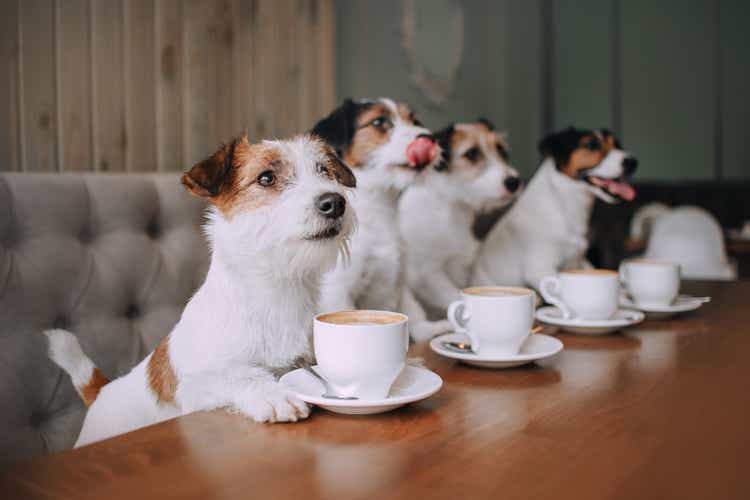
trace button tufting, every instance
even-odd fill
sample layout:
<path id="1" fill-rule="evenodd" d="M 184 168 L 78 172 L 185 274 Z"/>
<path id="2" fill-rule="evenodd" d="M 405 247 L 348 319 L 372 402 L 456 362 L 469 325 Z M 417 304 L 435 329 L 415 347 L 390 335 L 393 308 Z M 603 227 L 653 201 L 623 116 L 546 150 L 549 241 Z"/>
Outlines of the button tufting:
<path id="1" fill-rule="evenodd" d="M 125 313 L 125 316 L 130 319 L 134 319 L 140 315 L 140 311 L 137 305 L 133 304 L 131 304 L 127 309 Z"/>
<path id="2" fill-rule="evenodd" d="M 148 235 L 151 239 L 155 239 L 159 237 L 160 233 L 160 228 L 158 223 L 156 220 L 152 220 L 148 225 L 146 229 L 146 231 Z"/>
<path id="3" fill-rule="evenodd" d="M 61 316 L 56 317 L 54 321 L 53 322 L 52 327 L 58 329 L 68 329 L 70 325 L 70 321 L 69 318 L 63 315 L 59 315 Z"/>
<path id="4" fill-rule="evenodd" d="M 93 237 L 92 233 L 88 227 L 84 227 L 79 234 L 79 241 L 84 244 L 88 244 L 92 241 Z"/>
<path id="5" fill-rule="evenodd" d="M 29 421 L 30 425 L 34 428 L 38 428 L 44 423 L 47 418 L 47 416 L 41 412 L 37 411 L 33 411 L 29 417 Z"/>

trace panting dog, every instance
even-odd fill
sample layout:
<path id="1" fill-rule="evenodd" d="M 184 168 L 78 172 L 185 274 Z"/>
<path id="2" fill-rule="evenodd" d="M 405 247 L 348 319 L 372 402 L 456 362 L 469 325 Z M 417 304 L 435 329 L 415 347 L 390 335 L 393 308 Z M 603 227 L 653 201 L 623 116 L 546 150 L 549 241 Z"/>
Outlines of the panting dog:
<path id="1" fill-rule="evenodd" d="M 355 177 L 327 144 L 309 137 L 251 144 L 241 136 L 183 174 L 182 182 L 191 193 L 210 202 L 205 230 L 211 247 L 211 261 L 205 281 L 187 304 L 177 324 L 154 350 L 128 374 L 109 382 L 82 351 L 73 333 L 62 330 L 47 331 L 50 357 L 68 373 L 79 393 L 89 407 L 76 447 L 194 411 L 227 407 L 259 422 L 292 422 L 309 416 L 309 407 L 277 383 L 277 377 L 302 362 L 312 361 L 311 334 L 313 315 L 318 312 L 319 285 L 323 274 L 335 265 L 338 254 L 344 251 L 355 223 L 353 210 L 347 200 L 349 189 L 355 187 Z"/>
<path id="2" fill-rule="evenodd" d="M 509 162 L 509 147 L 504 134 L 497 132 L 492 124 L 484 118 L 475 122 L 454 124 L 434 134 L 442 150 L 442 158 L 422 184 L 412 187 L 405 192 L 400 202 L 399 222 L 402 237 L 407 244 L 407 273 L 409 286 L 430 316 L 444 318 L 446 309 L 451 302 L 460 298 L 460 290 L 470 284 L 472 266 L 480 244 L 472 230 L 476 214 L 506 205 L 512 201 L 520 186 L 518 174 Z"/>
<path id="3" fill-rule="evenodd" d="M 493 228 L 481 246 L 475 264 L 472 283 L 479 285 L 488 284 L 517 285 L 537 287 L 544 276 L 554 274 L 564 268 L 579 268 L 585 265 L 585 253 L 588 247 L 588 233 L 589 221 L 595 197 L 609 203 L 633 200 L 636 191 L 624 180 L 635 172 L 638 163 L 635 157 L 625 151 L 615 136 L 607 130 L 586 130 L 571 127 L 545 137 L 539 144 L 539 149 L 544 158 L 538 170 L 517 202 Z"/>
<path id="4" fill-rule="evenodd" d="M 311 133 L 320 137 L 332 146 L 355 174 L 359 186 L 352 202 L 358 214 L 358 229 L 351 242 L 351 263 L 340 263 L 324 280 L 321 301 L 321 311 L 332 311 L 347 309 L 372 309 L 404 312 L 410 317 L 411 336 L 416 340 L 423 340 L 450 328 L 446 321 L 433 323 L 425 321 L 425 313 L 413 296 L 405 282 L 403 247 L 398 226 L 398 201 L 403 191 L 423 177 L 423 171 L 433 167 L 440 159 L 439 148 L 429 130 L 420 123 L 407 105 L 385 98 L 360 100 L 349 99 L 314 126 Z"/>

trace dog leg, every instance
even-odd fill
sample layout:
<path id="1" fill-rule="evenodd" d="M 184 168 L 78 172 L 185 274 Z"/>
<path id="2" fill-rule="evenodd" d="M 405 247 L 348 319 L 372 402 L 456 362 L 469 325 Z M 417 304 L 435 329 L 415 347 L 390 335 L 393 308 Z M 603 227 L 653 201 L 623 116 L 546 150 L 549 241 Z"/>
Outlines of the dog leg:
<path id="1" fill-rule="evenodd" d="M 450 303 L 460 298 L 460 291 L 453 282 L 443 270 L 435 270 L 424 273 L 423 278 L 418 281 L 420 290 L 419 297 L 422 300 L 429 306 L 446 311 Z"/>
<path id="2" fill-rule="evenodd" d="M 410 289 L 405 285 L 402 290 L 401 301 L 401 309 L 409 318 L 411 336 L 415 342 L 419 342 L 428 340 L 437 335 L 449 332 L 452 328 L 451 324 L 446 320 L 432 322 L 427 320 L 424 310 L 414 297 Z"/>
<path id="3" fill-rule="evenodd" d="M 222 373 L 211 374 L 199 373 L 183 377 L 178 388 L 178 399 L 185 413 L 202 410 L 209 410 L 221 407 L 227 407 L 231 410 L 238 412 L 258 422 L 293 422 L 309 417 L 310 407 L 295 396 L 275 380 L 274 376 L 266 369 L 258 367 L 234 367 Z"/>

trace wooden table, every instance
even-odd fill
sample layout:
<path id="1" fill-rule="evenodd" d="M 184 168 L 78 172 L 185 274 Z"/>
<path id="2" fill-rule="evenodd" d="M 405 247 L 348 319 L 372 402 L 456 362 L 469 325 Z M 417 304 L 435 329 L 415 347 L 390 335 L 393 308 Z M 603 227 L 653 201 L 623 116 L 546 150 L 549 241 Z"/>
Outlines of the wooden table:
<path id="1" fill-rule="evenodd" d="M 750 281 L 731 284 L 690 284 L 688 292 L 713 295 L 714 301 L 697 312 L 678 319 L 646 322 L 624 333 L 596 338 L 559 334 L 566 348 L 557 358 L 541 365 L 503 371 L 475 369 L 440 358 L 420 345 L 413 350 L 446 380 L 444 387 L 434 398 L 387 414 L 366 417 L 342 416 L 316 410 L 308 421 L 296 424 L 260 425 L 222 411 L 195 414 L 80 449 L 47 456 L 8 469 L 0 479 L 0 498 L 112 499 L 127 498 L 273 498 L 336 499 L 385 498 L 408 499 L 437 498 L 474 500 L 479 498 L 632 499 L 655 498 L 750 498 L 750 378 L 748 371 L 750 348 Z"/>

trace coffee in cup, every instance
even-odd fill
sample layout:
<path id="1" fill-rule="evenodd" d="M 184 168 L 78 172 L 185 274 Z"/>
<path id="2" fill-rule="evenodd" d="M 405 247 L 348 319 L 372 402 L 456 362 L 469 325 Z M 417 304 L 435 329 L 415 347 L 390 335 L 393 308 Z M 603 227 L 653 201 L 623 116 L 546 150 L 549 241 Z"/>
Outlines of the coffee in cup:
<path id="1" fill-rule="evenodd" d="M 540 283 L 539 290 L 545 301 L 558 307 L 566 319 L 576 318 L 596 320 L 610 319 L 617 311 L 619 302 L 619 275 L 615 271 L 596 269 L 578 269 L 563 271 L 553 276 L 544 277 Z"/>
<path id="2" fill-rule="evenodd" d="M 669 262 L 650 259 L 630 259 L 622 263 L 620 267 L 620 279 L 635 303 L 640 306 L 667 306 L 673 303 L 679 293 L 680 281 L 680 269 L 678 264 Z"/>
<path id="3" fill-rule="evenodd" d="M 447 316 L 458 332 L 465 333 L 470 337 L 473 351 L 485 355 L 516 355 L 531 331 L 534 317 L 536 298 L 535 292 L 529 289 L 512 287 L 471 287 L 462 290 L 460 300 L 454 302 L 449 306 Z"/>
<path id="4" fill-rule="evenodd" d="M 394 312 L 367 310 L 349 310 L 320 314 L 314 318 L 313 333 L 314 352 L 317 360 L 317 371 L 340 396 L 354 396 L 364 400 L 385 399 L 388 395 L 391 387 L 405 366 L 409 344 L 408 319 L 405 315 Z"/>

